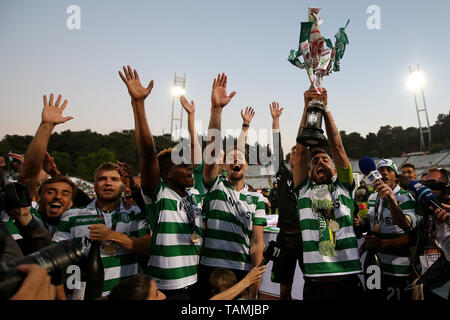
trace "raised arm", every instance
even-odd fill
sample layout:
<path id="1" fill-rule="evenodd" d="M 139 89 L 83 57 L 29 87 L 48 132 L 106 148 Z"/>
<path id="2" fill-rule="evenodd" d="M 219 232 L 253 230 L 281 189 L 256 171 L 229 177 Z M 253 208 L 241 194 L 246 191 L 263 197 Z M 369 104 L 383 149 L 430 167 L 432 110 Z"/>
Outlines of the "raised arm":
<path id="1" fill-rule="evenodd" d="M 302 145 L 297 142 L 296 145 L 296 153 L 295 162 L 293 170 L 294 183 L 295 187 L 305 180 L 308 176 L 308 168 L 309 154 L 308 150 L 306 146 Z M 306 113 L 309 102 L 314 99 L 318 99 L 318 95 L 312 85 L 304 94 L 304 107 L 303 114 L 301 120 L 299 129 L 298 134 L 302 132 L 306 125 Z"/>
<path id="2" fill-rule="evenodd" d="M 74 117 L 63 117 L 62 114 L 67 105 L 68 101 L 66 100 L 60 105 L 62 98 L 59 94 L 54 104 L 54 95 L 50 93 L 50 99 L 47 101 L 47 96 L 43 95 L 44 103 L 44 107 L 42 112 L 41 123 L 33 139 L 27 149 L 24 158 L 21 176 L 21 181 L 26 184 L 31 197 L 32 197 L 36 194 L 39 183 L 39 176 L 43 168 L 44 159 L 46 158 L 47 146 L 52 132 L 56 125 L 60 124 L 72 119 Z"/>
<path id="3" fill-rule="evenodd" d="M 245 112 L 241 109 L 241 116 L 243 121 L 242 126 L 241 132 L 238 138 L 237 145 L 238 150 L 239 150 L 245 154 L 245 147 L 248 135 L 249 126 L 254 116 L 255 112 L 253 108 L 251 107 L 246 107 Z"/>
<path id="4" fill-rule="evenodd" d="M 220 140 L 221 124 L 221 117 L 223 108 L 229 103 L 236 93 L 234 90 L 231 94 L 227 96 L 227 76 L 223 73 L 218 75 L 217 79 L 215 78 L 213 82 L 211 98 L 211 112 L 208 130 L 208 137 L 211 139 L 207 142 L 206 151 L 207 149 L 206 156 L 211 156 L 212 158 L 205 158 L 205 162 L 203 170 L 203 178 L 205 183 L 208 184 L 214 181 L 218 177 L 219 166 L 216 161 L 220 154 L 216 154 L 215 150 L 211 150 L 209 149 L 217 143 L 216 138 Z M 223 148 L 221 144 L 219 148 Z"/>
<path id="5" fill-rule="evenodd" d="M 326 131 L 328 140 L 330 144 L 330 151 L 333 159 L 337 168 L 347 169 L 350 167 L 350 163 L 345 151 L 341 137 L 337 127 L 335 123 L 331 113 L 327 108 L 324 118 L 325 126 Z M 325 89 L 321 96 L 325 95 L 325 99 L 324 103 L 327 105 L 327 97 L 326 95 L 327 93 Z"/>
<path id="6" fill-rule="evenodd" d="M 273 119 L 272 124 L 273 142 L 275 155 L 278 155 L 278 171 L 284 161 L 284 156 L 282 147 L 281 142 L 281 135 L 279 121 L 279 117 L 280 117 L 282 113 L 284 108 L 280 108 L 278 102 L 271 102 L 273 103 L 269 106 L 272 118 Z M 278 141 L 278 147 L 279 148 L 275 149 L 275 144 L 276 138 Z"/>
<path id="7" fill-rule="evenodd" d="M 191 151 L 191 162 L 194 166 L 202 162 L 202 151 L 195 128 L 195 106 L 194 101 L 189 102 L 184 96 L 180 96 L 180 101 L 184 109 L 188 115 L 188 129 L 190 137 Z"/>
<path id="8" fill-rule="evenodd" d="M 131 102 L 134 116 L 136 141 L 139 156 L 141 180 L 141 185 L 143 189 L 150 192 L 156 188 L 159 182 L 160 175 L 154 142 L 146 117 L 144 101 L 151 92 L 153 88 L 154 81 L 152 79 L 147 87 L 143 87 L 138 74 L 136 70 L 133 72 L 130 66 L 123 67 L 124 74 L 119 70 L 119 75 L 126 85 L 131 98 Z"/>

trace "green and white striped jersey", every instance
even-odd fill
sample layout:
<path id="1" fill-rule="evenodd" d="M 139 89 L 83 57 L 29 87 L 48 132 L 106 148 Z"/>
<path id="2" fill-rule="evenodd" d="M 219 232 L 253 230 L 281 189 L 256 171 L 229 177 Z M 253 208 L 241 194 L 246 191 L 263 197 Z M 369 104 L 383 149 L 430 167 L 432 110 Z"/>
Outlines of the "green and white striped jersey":
<path id="1" fill-rule="evenodd" d="M 8 231 L 11 235 L 16 241 L 19 240 L 23 239 L 23 238 L 14 222 L 14 219 L 13 219 L 7 214 L 5 210 L 2 210 L 0 213 L 1 217 L 1 221 L 5 223 L 6 226 Z M 38 204 L 37 202 L 33 201 L 32 200 L 32 204 L 30 208 L 30 213 L 41 223 L 42 221 L 39 215 L 39 219 L 35 213 L 37 212 Z"/>
<path id="2" fill-rule="evenodd" d="M 370 229 L 379 239 L 391 239 L 401 237 L 407 234 L 394 223 L 389 207 L 388 201 L 379 200 L 378 211 L 381 215 L 380 224 L 380 228 L 378 232 L 374 232 L 374 227 L 376 222 L 375 211 L 378 195 L 378 193 L 372 193 L 368 200 L 368 212 L 370 219 Z M 397 250 L 381 249 L 377 251 L 377 252 L 381 261 L 383 272 L 388 275 L 399 276 L 410 276 L 411 270 L 410 250 L 407 248 Z M 401 189 L 398 184 L 393 191 L 400 208 L 405 215 L 411 216 L 412 220 L 415 221 L 415 200 L 409 192 Z"/>
<path id="3" fill-rule="evenodd" d="M 333 203 L 336 221 L 339 225 L 339 230 L 335 233 L 336 241 L 336 256 L 327 256 L 323 255 L 319 252 L 320 222 L 317 214 L 312 208 L 312 200 L 314 197 L 314 182 L 307 178 L 294 189 L 297 195 L 297 206 L 299 214 L 300 226 L 302 234 L 304 267 L 304 276 L 312 277 L 335 276 L 362 273 L 357 241 L 353 228 L 354 201 L 352 194 L 355 185 L 341 182 L 338 177 L 331 185 L 331 199 Z"/>
<path id="4" fill-rule="evenodd" d="M 183 198 L 161 180 L 158 185 L 149 195 L 143 189 L 142 192 L 150 226 L 153 235 L 151 253 L 147 271 L 156 283 L 159 289 L 168 290 L 180 289 L 198 282 L 198 267 L 201 247 L 203 242 L 202 198 L 197 190 L 193 188 L 186 191 L 187 195 Z M 196 244 L 191 240 L 191 236 L 195 231 L 201 237 Z M 188 213 L 192 217 L 191 221 L 188 217 Z"/>
<path id="5" fill-rule="evenodd" d="M 16 241 L 22 239 L 24 239 L 23 238 L 19 231 L 17 227 L 14 223 L 14 219 L 13 219 L 7 214 L 5 210 L 2 210 L 1 213 L 1 221 L 5 223 L 7 229 L 10 234 Z"/>
<path id="6" fill-rule="evenodd" d="M 82 244 L 82 249 L 88 251 L 90 244 L 86 240 L 89 236 L 90 231 L 88 228 L 90 225 L 104 223 L 108 228 L 112 228 L 112 218 L 117 222 L 115 231 L 134 237 L 140 237 L 150 232 L 148 224 L 144 214 L 140 211 L 138 207 L 133 206 L 129 209 L 125 209 L 121 200 L 118 214 L 116 210 L 108 213 L 98 210 L 105 218 L 100 218 L 96 208 L 96 202 L 95 200 L 83 208 L 76 208 L 66 211 L 61 217 L 55 234 L 52 241 L 57 242 L 74 239 Z M 101 249 L 101 255 L 104 268 L 104 281 L 103 296 L 107 295 L 114 286 L 124 279 L 135 275 L 139 272 L 138 259 L 137 255 L 125 248 L 119 247 L 114 255 L 107 255 Z"/>
<path id="7" fill-rule="evenodd" d="M 223 267 L 232 269 L 249 271 L 252 267 L 252 263 L 250 253 L 250 249 L 253 226 L 267 226 L 265 215 L 265 203 L 262 194 L 255 192 L 250 192 L 247 185 L 241 191 L 236 191 L 225 177 L 219 175 L 207 190 L 207 194 L 205 195 L 203 208 L 206 225 L 205 236 L 205 242 L 202 254 L 201 263 L 202 265 L 214 267 Z"/>

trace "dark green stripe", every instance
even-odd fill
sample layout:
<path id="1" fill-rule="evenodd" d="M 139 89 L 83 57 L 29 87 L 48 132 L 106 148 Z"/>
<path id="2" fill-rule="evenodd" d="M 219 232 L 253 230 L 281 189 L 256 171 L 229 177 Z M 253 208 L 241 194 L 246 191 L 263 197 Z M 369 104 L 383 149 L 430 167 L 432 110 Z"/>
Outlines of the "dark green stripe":
<path id="1" fill-rule="evenodd" d="M 230 260 L 234 261 L 241 262 L 251 263 L 251 259 L 250 256 L 248 256 L 242 253 L 242 254 L 234 252 L 232 252 L 224 250 L 208 248 L 205 247 L 203 250 L 203 255 L 208 258 L 212 258 L 224 260 Z"/>
<path id="2" fill-rule="evenodd" d="M 154 255 L 166 257 L 185 256 L 198 255 L 200 250 L 198 246 L 190 245 L 173 245 L 169 246 L 161 245 L 155 245 L 152 249 L 152 254 Z"/>
<path id="3" fill-rule="evenodd" d="M 190 266 L 175 268 L 168 268 L 166 269 L 153 266 L 149 266 L 146 271 L 147 274 L 153 277 L 166 280 L 173 280 L 191 276 L 197 273 L 197 265 L 193 265 L 195 266 Z"/>
<path id="4" fill-rule="evenodd" d="M 132 264 L 137 263 L 137 256 L 133 254 L 124 254 L 126 255 L 114 256 L 106 257 L 102 257 L 102 261 L 105 269 L 108 268 L 123 266 Z"/>
<path id="5" fill-rule="evenodd" d="M 415 209 L 415 202 L 413 201 L 407 201 L 403 203 L 398 206 L 403 210 L 414 209 Z"/>
<path id="6" fill-rule="evenodd" d="M 314 219 L 303 219 L 301 220 L 300 221 L 300 226 L 301 230 L 318 230 L 319 228 L 319 224 L 318 220 Z"/>
<path id="7" fill-rule="evenodd" d="M 206 213 L 207 219 L 215 219 L 217 220 L 229 222 L 234 224 L 238 226 L 245 232 L 249 235 L 251 232 L 251 230 L 248 230 L 246 226 L 237 220 L 235 216 L 232 214 L 228 212 L 213 209 Z"/>
<path id="8" fill-rule="evenodd" d="M 167 234 L 190 234 L 193 232 L 192 231 L 189 224 L 187 223 L 166 222 L 160 222 L 159 225 L 158 230 L 158 234 L 164 233 Z"/>
<path id="9" fill-rule="evenodd" d="M 382 267 L 383 272 L 387 272 L 395 274 L 409 274 L 411 273 L 411 269 L 410 266 L 400 266 L 396 265 L 384 264 L 382 263 L 381 267 Z"/>
<path id="10" fill-rule="evenodd" d="M 358 247 L 356 238 L 344 238 L 346 239 L 337 240 L 336 243 L 336 250 L 342 250 L 356 248 Z M 306 252 L 313 252 L 318 251 L 319 247 L 319 242 L 317 241 L 303 241 L 303 250 Z"/>
<path id="11" fill-rule="evenodd" d="M 255 217 L 253 220 L 253 225 L 256 226 L 265 226 L 267 225 L 267 221 L 266 218 L 259 218 Z"/>
<path id="12" fill-rule="evenodd" d="M 312 202 L 310 198 L 301 198 L 297 200 L 297 207 L 300 211 L 300 209 L 311 208 L 312 206 Z"/>
<path id="13" fill-rule="evenodd" d="M 205 237 L 215 239 L 227 241 L 238 243 L 247 247 L 248 249 L 250 246 L 250 244 L 246 243 L 245 238 L 235 233 L 220 230 L 210 229 L 207 228 L 205 233 Z"/>
<path id="14" fill-rule="evenodd" d="M 65 221 L 62 221 L 60 220 L 57 226 L 57 231 L 68 233 L 70 233 L 70 227 L 69 222 Z"/>
<path id="15" fill-rule="evenodd" d="M 333 262 L 313 263 L 304 263 L 305 271 L 305 275 L 312 274 L 340 273 L 356 271 L 361 270 L 361 264 L 359 259 L 355 260 L 337 262 Z"/>

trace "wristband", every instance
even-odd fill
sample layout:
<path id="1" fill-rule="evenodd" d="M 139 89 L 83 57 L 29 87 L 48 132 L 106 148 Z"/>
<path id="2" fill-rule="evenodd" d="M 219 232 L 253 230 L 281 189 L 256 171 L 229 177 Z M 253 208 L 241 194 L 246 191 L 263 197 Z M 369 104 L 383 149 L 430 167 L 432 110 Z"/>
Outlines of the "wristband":
<path id="1" fill-rule="evenodd" d="M 242 127 L 249 127 L 249 124 L 244 123 L 243 122 Z"/>

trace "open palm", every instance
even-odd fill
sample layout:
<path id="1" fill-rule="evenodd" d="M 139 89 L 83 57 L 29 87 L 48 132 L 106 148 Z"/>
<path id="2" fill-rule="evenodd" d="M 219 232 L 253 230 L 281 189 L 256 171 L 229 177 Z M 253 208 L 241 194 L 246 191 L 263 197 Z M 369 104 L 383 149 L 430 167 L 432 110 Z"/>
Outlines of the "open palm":
<path id="1" fill-rule="evenodd" d="M 223 107 L 227 105 L 229 103 L 236 93 L 234 90 L 230 95 L 227 95 L 226 89 L 227 85 L 227 77 L 223 72 L 222 75 L 218 75 L 217 79 L 214 79 L 213 84 L 212 90 L 211 101 L 213 106 Z"/>
<path id="2" fill-rule="evenodd" d="M 278 118 L 280 117 L 282 113 L 284 108 L 280 108 L 278 103 L 276 102 L 272 102 L 272 103 L 270 106 L 269 104 L 272 117 L 273 118 Z"/>
<path id="3" fill-rule="evenodd" d="M 50 98 L 48 102 L 47 96 L 43 95 L 44 101 L 44 106 L 42 114 L 42 123 L 47 123 L 55 125 L 66 122 L 67 121 L 73 119 L 73 117 L 63 117 L 62 114 L 67 105 L 68 101 L 64 99 L 63 105 L 59 106 L 62 98 L 59 94 L 56 101 L 53 105 L 54 95 L 50 93 Z"/>
<path id="4" fill-rule="evenodd" d="M 126 85 L 129 93 L 132 98 L 138 100 L 144 100 L 151 92 L 153 88 L 154 81 L 152 80 L 147 87 L 142 86 L 139 76 L 136 70 L 132 71 L 131 67 L 128 65 L 127 67 L 123 66 L 124 75 L 120 70 L 119 75 Z"/>
<path id="5" fill-rule="evenodd" d="M 241 116 L 243 120 L 243 122 L 250 124 L 254 116 L 255 112 L 253 108 L 251 107 L 246 107 L 245 112 L 242 109 L 241 112 Z"/>

